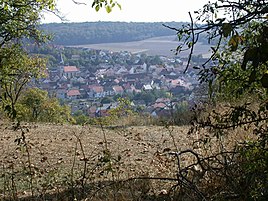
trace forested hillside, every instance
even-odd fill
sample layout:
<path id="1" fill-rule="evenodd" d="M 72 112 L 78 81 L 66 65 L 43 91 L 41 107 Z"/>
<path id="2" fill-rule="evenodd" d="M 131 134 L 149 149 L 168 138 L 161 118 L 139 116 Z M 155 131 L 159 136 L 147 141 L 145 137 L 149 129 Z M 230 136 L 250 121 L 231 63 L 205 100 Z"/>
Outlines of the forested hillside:
<path id="1" fill-rule="evenodd" d="M 132 23 L 124 22 L 86 22 L 82 23 L 57 23 L 43 24 L 42 27 L 46 32 L 53 35 L 52 43 L 60 45 L 74 45 L 91 44 L 98 43 L 121 42 L 136 41 L 159 36 L 176 35 L 176 32 L 162 25 L 164 24 L 169 26 L 178 28 L 184 23 L 180 22 L 171 22 L 163 23 L 159 22 L 151 23 L 144 23 L 130 22 Z"/>

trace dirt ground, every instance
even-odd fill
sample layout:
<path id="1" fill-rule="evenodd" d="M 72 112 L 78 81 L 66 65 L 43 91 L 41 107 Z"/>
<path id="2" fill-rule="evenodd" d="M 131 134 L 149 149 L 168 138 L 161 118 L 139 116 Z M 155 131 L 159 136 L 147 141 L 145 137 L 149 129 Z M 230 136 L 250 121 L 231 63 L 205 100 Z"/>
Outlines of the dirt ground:
<path id="1" fill-rule="evenodd" d="M 67 163 L 73 160 L 74 153 L 81 158 L 83 157 L 83 151 L 87 159 L 94 156 L 107 148 L 115 155 L 120 155 L 121 159 L 126 164 L 126 168 L 135 169 L 140 169 L 144 171 L 153 163 L 156 157 L 171 151 L 176 151 L 177 148 L 182 149 L 187 148 L 192 145 L 192 136 L 187 135 L 188 129 L 187 127 L 174 127 L 146 126 L 107 128 L 102 129 L 100 128 L 90 126 L 56 125 L 43 124 L 33 125 L 28 124 L 25 128 L 25 134 L 26 140 L 31 146 L 30 152 L 32 152 L 33 162 L 37 163 L 41 162 L 42 158 L 46 157 L 46 160 L 54 162 L 63 161 L 60 163 Z M 19 130 L 15 131 L 10 127 L 1 126 L 0 131 L 0 161 L 16 159 L 19 153 L 18 146 L 15 140 L 21 137 L 21 131 Z M 79 142 L 76 149 L 76 145 L 80 140 L 83 148 L 82 152 Z"/>
<path id="2" fill-rule="evenodd" d="M 2 172 L 0 179 L 0 198 L 14 197 L 14 191 L 18 197 L 22 198 L 26 196 L 26 200 L 33 195 L 47 195 L 47 192 L 56 196 L 55 200 L 72 200 L 74 197 L 67 199 L 65 195 L 60 199 L 57 196 L 66 190 L 84 187 L 84 183 L 95 185 L 95 190 L 100 188 L 100 184 L 112 182 L 119 185 L 118 181 L 130 181 L 130 183 L 122 183 L 115 189 L 97 191 L 103 193 L 97 197 L 95 191 L 90 191 L 92 200 L 103 200 L 103 196 L 117 196 L 117 199 L 105 199 L 108 200 L 145 200 L 147 199 L 140 199 L 140 195 L 155 195 L 159 196 L 163 190 L 172 188 L 178 182 L 176 179 L 178 168 L 178 158 L 173 154 L 189 149 L 204 156 L 208 154 L 205 149 L 201 149 L 197 146 L 196 139 L 200 138 L 203 132 L 204 136 L 208 133 L 204 130 L 198 134 L 188 134 L 190 127 L 184 126 L 174 126 L 170 127 L 160 126 L 101 127 L 91 126 L 58 125 L 52 124 L 29 124 L 23 125 L 21 129 L 15 131 L 10 123 L 0 123 L 0 172 Z M 226 136 L 221 141 L 227 149 L 232 149 L 233 145 L 239 141 L 245 139 L 244 130 L 237 130 Z M 191 155 L 180 155 L 180 167 L 195 163 L 196 158 Z M 211 137 L 212 141 L 208 145 L 213 145 L 212 149 L 215 154 L 220 146 Z M 138 178 L 156 178 L 148 183 L 144 181 L 132 184 Z M 155 200 L 154 196 L 146 200 Z M 34 189 L 31 194 L 31 185 Z M 127 191 L 121 190 L 128 187 Z"/>
<path id="3" fill-rule="evenodd" d="M 121 127 L 104 128 L 89 126 L 57 125 L 47 124 L 28 124 L 24 126 L 22 130 L 13 131 L 11 124 L 8 126 L 0 125 L 0 161 L 3 172 L 10 172 L 11 167 L 16 170 L 21 170 L 26 167 L 30 162 L 32 171 L 36 172 L 36 177 L 47 177 L 53 170 L 58 172 L 57 178 L 60 180 L 60 174 L 69 174 L 72 172 L 80 173 L 84 171 L 86 163 L 86 175 L 94 180 L 116 179 L 122 180 L 140 176 L 153 177 L 161 177 L 174 178 L 176 175 L 176 162 L 174 156 L 168 155 L 172 152 L 192 147 L 193 136 L 187 135 L 188 127 L 173 127 L 149 126 Z M 25 142 L 21 137 L 24 131 Z"/>

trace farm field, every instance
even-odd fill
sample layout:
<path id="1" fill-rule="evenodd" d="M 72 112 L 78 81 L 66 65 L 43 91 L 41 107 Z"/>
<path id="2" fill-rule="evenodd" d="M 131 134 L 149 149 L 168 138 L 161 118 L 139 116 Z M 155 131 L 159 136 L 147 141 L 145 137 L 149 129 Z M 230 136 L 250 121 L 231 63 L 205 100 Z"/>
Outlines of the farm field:
<path id="1" fill-rule="evenodd" d="M 149 55 L 156 55 L 171 56 L 175 56 L 174 51 L 178 45 L 178 43 L 176 40 L 176 36 L 164 36 L 160 37 L 154 37 L 149 39 L 138 41 L 119 43 L 110 43 L 94 44 L 71 46 L 72 47 L 88 48 L 97 49 L 107 50 L 116 52 L 123 51 L 128 51 L 134 53 L 146 53 Z M 206 58 L 209 54 L 210 45 L 204 45 L 198 42 L 195 48 L 194 55 L 197 55 L 202 54 Z M 187 57 L 189 53 L 189 51 L 184 51 L 186 52 L 182 52 L 177 56 L 183 57 Z"/>
<path id="2" fill-rule="evenodd" d="M 34 190 L 33 194 L 40 196 L 40 192 L 44 197 L 48 193 L 50 196 L 59 195 L 59 191 L 63 191 L 62 186 L 70 188 L 70 184 L 79 180 L 83 176 L 84 182 L 91 183 L 107 182 L 112 180 L 117 181 L 129 179 L 135 177 L 165 177 L 174 178 L 176 175 L 176 164 L 173 156 L 168 155 L 168 152 L 176 151 L 176 147 L 182 149 L 192 146 L 192 137 L 187 135 L 188 127 L 173 127 L 167 128 L 159 126 L 144 126 L 109 128 L 101 128 L 89 126 L 85 127 L 80 126 L 62 125 L 49 125 L 40 124 L 36 125 L 27 125 L 25 132 L 25 141 L 21 138 L 22 130 L 15 131 L 8 127 L 1 126 L 0 131 L 0 161 L 2 176 L 0 179 L 0 198 L 5 198 L 15 196 L 9 192 L 16 190 L 16 197 L 28 199 L 32 195 L 29 187 L 29 183 L 33 185 Z M 155 185 L 153 193 L 158 193 L 161 189 L 157 189 L 166 185 L 171 186 L 173 182 L 159 182 Z M 11 172 L 15 178 L 12 182 L 9 181 Z M 144 189 L 144 184 L 140 184 L 143 186 L 138 188 Z M 142 193 L 143 190 L 137 192 Z M 95 196 L 94 192 L 91 196 Z M 67 200 L 66 196 L 63 200 Z"/>
<path id="3" fill-rule="evenodd" d="M 107 127 L 40 124 L 28 124 L 15 131 L 10 124 L 4 123 L 0 125 L 0 167 L 1 171 L 0 180 L 0 200 L 7 200 L 94 200 L 98 201 L 103 200 L 142 200 L 146 201 L 159 200 L 169 200 L 173 194 L 165 195 L 178 185 L 177 175 L 178 165 L 182 168 L 191 166 L 196 163 L 196 157 L 186 150 L 191 150 L 198 154 L 205 156 L 209 154 L 209 149 L 214 153 L 219 151 L 219 144 L 211 138 L 210 148 L 201 150 L 196 141 L 202 134 L 188 134 L 189 126 L 129 126 Z M 235 131 L 224 139 L 224 146 L 226 150 L 231 150 L 234 145 L 246 137 Z M 178 159 L 174 153 L 185 152 Z M 197 170 L 192 170 L 189 176 Z"/>

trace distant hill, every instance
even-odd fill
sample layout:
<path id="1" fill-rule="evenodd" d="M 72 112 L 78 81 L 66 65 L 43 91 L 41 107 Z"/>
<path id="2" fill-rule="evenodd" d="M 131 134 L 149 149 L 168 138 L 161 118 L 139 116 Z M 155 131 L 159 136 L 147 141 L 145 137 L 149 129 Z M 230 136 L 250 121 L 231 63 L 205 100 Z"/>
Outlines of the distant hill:
<path id="1" fill-rule="evenodd" d="M 163 24 L 178 28 L 182 26 L 183 22 L 168 22 L 164 23 L 158 22 L 153 23 L 133 22 L 128 23 L 126 22 L 86 22 L 82 23 L 56 23 L 44 24 L 40 26 L 45 32 L 53 35 L 52 43 L 59 45 L 81 45 L 88 44 L 109 43 L 124 42 L 137 41 L 147 39 L 153 37 L 176 35 L 175 31 L 170 29 L 163 26 Z"/>
<path id="2" fill-rule="evenodd" d="M 177 40 L 176 39 L 176 34 L 172 33 L 174 34 L 170 36 L 166 36 L 154 37 L 142 40 L 136 41 L 124 42 L 102 43 L 94 44 L 72 45 L 71 47 L 87 48 L 96 49 L 107 50 L 115 52 L 126 51 L 132 52 L 133 54 L 138 53 L 145 53 L 149 55 L 154 55 L 171 56 L 171 57 L 175 56 L 175 50 L 179 44 Z M 209 50 L 211 46 L 200 42 L 195 45 L 193 54 L 196 55 L 202 54 L 204 58 L 210 56 Z M 178 54 L 178 56 L 183 57 L 188 57 L 190 51 L 184 51 Z"/>

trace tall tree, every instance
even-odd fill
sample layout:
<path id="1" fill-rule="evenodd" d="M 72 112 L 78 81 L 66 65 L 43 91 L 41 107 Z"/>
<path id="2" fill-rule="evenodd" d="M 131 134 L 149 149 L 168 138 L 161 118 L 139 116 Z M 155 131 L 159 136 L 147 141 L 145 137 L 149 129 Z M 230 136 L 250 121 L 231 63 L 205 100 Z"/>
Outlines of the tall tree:
<path id="1" fill-rule="evenodd" d="M 37 76 L 38 72 L 38 67 L 43 66 L 41 59 L 29 56 L 23 48 L 24 39 L 32 39 L 38 43 L 45 42 L 48 37 L 41 32 L 38 28 L 40 21 L 41 12 L 44 10 L 53 10 L 55 5 L 55 0 L 49 0 L 35 1 L 33 0 L 0 0 L 0 74 L 0 78 L 2 102 L 5 108 L 14 119 L 16 115 L 15 105 L 24 86 L 33 78 Z"/>
<path id="2" fill-rule="evenodd" d="M 0 48 L 0 55 L 7 53 L 8 59 L 2 61 L 3 66 L 2 68 L 2 72 L 0 75 L 1 90 L 2 102 L 5 110 L 11 118 L 16 118 L 16 110 L 15 106 L 23 90 L 31 80 L 40 78 L 45 69 L 45 60 L 39 58 L 35 56 L 29 56 L 25 53 L 16 48 Z"/>
<path id="3" fill-rule="evenodd" d="M 30 38 L 35 39 L 38 41 L 42 41 L 47 37 L 41 33 L 38 29 L 38 24 L 39 26 L 41 12 L 44 10 L 53 10 L 55 6 L 55 0 L 44 0 L 40 1 L 32 0 L 0 0 L 0 14 L 1 12 L 0 21 L 0 48 L 1 48 L 9 43 L 20 43 L 22 39 L 26 38 Z"/>
<path id="4" fill-rule="evenodd" d="M 48 92 L 37 88 L 30 88 L 24 91 L 24 92 L 21 96 L 18 101 L 18 115 L 20 119 L 20 120 L 34 122 L 50 122 L 59 123 L 70 122 L 74 122 L 72 116 L 71 118 L 71 113 L 70 108 L 64 105 L 60 105 L 59 100 L 55 98 L 51 98 L 48 96 Z"/>

